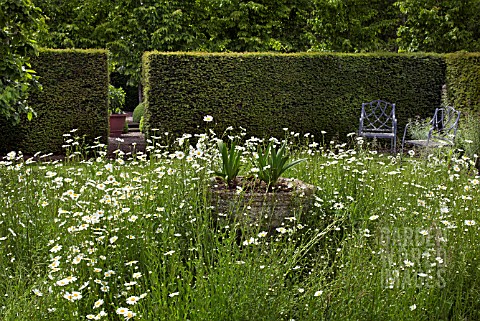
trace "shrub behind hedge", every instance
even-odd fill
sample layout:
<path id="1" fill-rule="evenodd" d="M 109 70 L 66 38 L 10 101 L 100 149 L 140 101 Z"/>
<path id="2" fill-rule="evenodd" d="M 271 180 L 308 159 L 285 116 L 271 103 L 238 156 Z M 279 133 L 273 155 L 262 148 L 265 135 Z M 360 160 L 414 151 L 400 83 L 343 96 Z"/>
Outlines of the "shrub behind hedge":
<path id="1" fill-rule="evenodd" d="M 145 106 L 143 102 L 139 104 L 138 104 L 137 108 L 136 106 L 132 114 L 133 122 L 138 123 L 139 123 L 141 119 L 144 115 L 144 112 Z"/>
<path id="2" fill-rule="evenodd" d="M 25 119 L 18 125 L 14 126 L 4 120 L 0 120 L 0 129 L 2 136 L 0 143 L 0 154 L 13 150 L 31 154 L 39 151 L 56 153 L 61 152 L 64 141 L 63 134 L 68 133 L 73 129 L 78 129 L 76 135 L 85 136 L 87 142 L 91 143 L 96 137 L 101 136 L 104 143 L 108 143 L 108 85 L 107 52 L 103 50 L 41 50 L 38 57 L 32 58 L 32 67 L 40 77 L 40 81 L 43 86 L 43 91 L 30 95 L 29 102 L 38 115 L 30 122 Z"/>

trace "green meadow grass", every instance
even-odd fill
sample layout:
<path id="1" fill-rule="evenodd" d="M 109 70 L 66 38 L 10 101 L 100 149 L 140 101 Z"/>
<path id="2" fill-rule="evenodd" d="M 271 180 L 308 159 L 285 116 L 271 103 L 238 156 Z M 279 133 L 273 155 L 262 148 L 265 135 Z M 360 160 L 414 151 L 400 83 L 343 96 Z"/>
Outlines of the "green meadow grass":
<path id="1" fill-rule="evenodd" d="M 209 198 L 210 179 L 220 166 L 214 134 L 197 137 L 186 136 L 165 146 L 159 145 L 160 137 L 155 137 L 148 148 L 149 154 L 120 155 L 114 160 L 105 158 L 104 146 L 82 147 L 78 139 L 66 137 L 67 159 L 60 162 L 34 162 L 12 153 L 0 163 L 0 320 L 339 320 L 480 320 L 479 209 L 479 181 L 469 159 L 437 156 L 396 158 L 371 151 L 358 140 L 349 145 L 332 143 L 319 145 L 304 138 L 290 137 L 293 159 L 308 159 L 286 172 L 286 176 L 298 178 L 317 187 L 312 209 L 300 209 L 279 228 L 269 234 L 262 224 L 242 224 L 216 215 Z M 255 174 L 249 155 L 261 141 L 249 138 L 242 148 L 243 175 Z"/>

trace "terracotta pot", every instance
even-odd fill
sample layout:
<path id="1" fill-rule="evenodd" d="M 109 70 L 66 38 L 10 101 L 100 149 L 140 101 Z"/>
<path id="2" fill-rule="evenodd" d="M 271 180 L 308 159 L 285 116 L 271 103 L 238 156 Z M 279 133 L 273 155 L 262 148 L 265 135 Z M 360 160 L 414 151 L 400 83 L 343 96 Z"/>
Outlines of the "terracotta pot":
<path id="1" fill-rule="evenodd" d="M 219 188 L 218 184 L 214 180 L 211 190 L 211 201 L 219 220 L 225 219 L 228 221 L 234 221 L 248 223 L 258 223 L 268 229 L 273 229 L 279 227 L 285 218 L 294 216 L 295 212 L 300 210 L 304 213 L 311 207 L 315 190 L 314 186 L 295 179 L 279 179 L 283 185 L 287 184 L 290 188 L 286 190 L 276 192 L 256 191 L 244 191 L 232 190 L 225 188 Z"/>
<path id="2" fill-rule="evenodd" d="M 109 119 L 110 137 L 120 137 L 122 133 L 124 128 L 127 115 L 125 114 L 111 114 Z"/>

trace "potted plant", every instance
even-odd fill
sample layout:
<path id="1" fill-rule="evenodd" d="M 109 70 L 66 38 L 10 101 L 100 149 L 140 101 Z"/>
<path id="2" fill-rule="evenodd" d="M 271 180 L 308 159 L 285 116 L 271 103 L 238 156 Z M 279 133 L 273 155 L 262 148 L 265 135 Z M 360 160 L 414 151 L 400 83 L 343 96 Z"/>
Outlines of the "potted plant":
<path id="1" fill-rule="evenodd" d="M 316 188 L 297 179 L 280 178 L 282 174 L 287 170 L 305 160 L 304 159 L 288 162 L 289 158 L 285 142 L 278 148 L 271 141 L 265 149 L 259 147 L 252 160 L 257 175 L 249 177 L 238 176 L 241 165 L 241 152 L 233 141 L 229 147 L 223 141 L 219 141 L 218 146 L 221 156 L 222 167 L 220 171 L 216 172 L 217 177 L 212 180 L 212 203 L 218 215 L 241 222 L 254 223 L 259 223 L 269 229 L 279 228 L 284 218 L 293 216 L 295 209 L 301 208 L 305 211 L 310 205 Z"/>
<path id="2" fill-rule="evenodd" d="M 121 88 L 117 88 L 112 85 L 109 85 L 109 121 L 110 137 L 120 137 L 124 129 L 126 120 L 126 115 L 123 110 L 125 103 L 125 98 L 126 92 Z"/>

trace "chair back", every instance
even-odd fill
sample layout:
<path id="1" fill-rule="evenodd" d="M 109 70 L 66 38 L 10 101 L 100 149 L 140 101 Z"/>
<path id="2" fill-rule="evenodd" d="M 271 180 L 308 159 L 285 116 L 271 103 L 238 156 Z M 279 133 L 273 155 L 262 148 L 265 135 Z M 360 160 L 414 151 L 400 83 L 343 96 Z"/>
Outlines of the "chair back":
<path id="1" fill-rule="evenodd" d="M 460 111 L 455 110 L 452 106 L 446 106 L 448 107 L 437 108 L 434 115 L 432 119 L 432 128 L 429 135 L 429 139 L 437 139 L 449 142 L 453 145 L 457 132 L 460 115 Z"/>
<path id="2" fill-rule="evenodd" d="M 395 107 L 395 103 L 391 103 L 381 100 L 375 100 L 368 103 L 362 103 L 362 108 L 361 112 L 359 134 L 367 132 L 382 132 L 395 133 L 396 126 Z"/>

